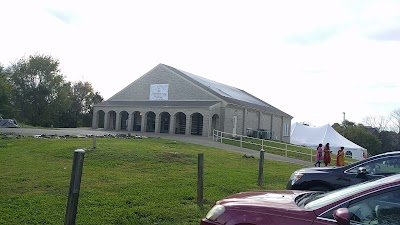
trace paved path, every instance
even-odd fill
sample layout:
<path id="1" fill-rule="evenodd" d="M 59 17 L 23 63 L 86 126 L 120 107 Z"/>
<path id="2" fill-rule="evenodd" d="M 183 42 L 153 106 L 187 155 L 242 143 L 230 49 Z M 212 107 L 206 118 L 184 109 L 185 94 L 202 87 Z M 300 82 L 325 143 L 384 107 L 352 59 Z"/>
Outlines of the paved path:
<path id="1" fill-rule="evenodd" d="M 82 135 L 84 136 L 89 134 L 94 135 L 120 134 L 127 133 L 150 137 L 157 137 L 191 143 L 221 149 L 237 152 L 244 154 L 254 155 L 255 157 L 259 157 L 259 151 L 248 149 L 221 143 L 213 140 L 212 137 L 195 136 L 177 135 L 173 135 L 161 133 L 139 132 L 116 131 L 110 130 L 99 129 L 83 128 L 67 128 L 45 129 L 21 128 L 0 128 L 0 133 L 13 133 L 19 135 L 30 136 L 43 134 L 48 135 Z M 297 164 L 302 165 L 305 167 L 310 167 L 314 166 L 312 162 L 306 161 L 290 158 L 268 153 L 265 153 L 265 158 L 275 160 Z"/>

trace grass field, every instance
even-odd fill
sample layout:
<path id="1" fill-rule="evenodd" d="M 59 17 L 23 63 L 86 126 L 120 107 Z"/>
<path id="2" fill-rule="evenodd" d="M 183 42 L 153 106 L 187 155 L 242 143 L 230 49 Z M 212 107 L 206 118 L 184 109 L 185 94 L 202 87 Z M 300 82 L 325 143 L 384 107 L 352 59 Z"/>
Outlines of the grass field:
<path id="1" fill-rule="evenodd" d="M 258 158 L 243 158 L 242 154 L 196 145 L 157 138 L 139 139 L 97 139 L 97 149 L 92 149 L 92 139 L 64 139 L 2 138 L 0 142 L 0 224 L 63 224 L 65 215 L 74 149 L 87 148 L 84 161 L 76 224 L 156 224 L 160 225 L 187 224 L 198 224 L 216 200 L 237 192 L 262 189 L 284 189 L 290 174 L 302 166 L 266 159 L 264 167 L 263 187 L 257 186 L 258 166 Z M 197 189 L 197 155 L 204 152 L 204 208 L 199 208 L 196 203 Z"/>

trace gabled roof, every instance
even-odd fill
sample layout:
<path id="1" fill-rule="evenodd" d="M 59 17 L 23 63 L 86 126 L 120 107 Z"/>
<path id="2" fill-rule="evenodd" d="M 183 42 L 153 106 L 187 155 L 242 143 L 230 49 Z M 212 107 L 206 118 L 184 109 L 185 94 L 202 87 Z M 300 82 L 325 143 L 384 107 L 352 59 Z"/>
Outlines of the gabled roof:
<path id="1" fill-rule="evenodd" d="M 192 82 L 229 103 L 246 107 L 251 108 L 257 109 L 274 113 L 279 115 L 283 115 L 292 118 L 290 115 L 278 109 L 254 96 L 240 89 L 233 87 L 204 78 L 175 68 L 164 64 L 159 64 L 168 68 L 172 71 Z"/>
<path id="2" fill-rule="evenodd" d="M 145 107 L 159 107 L 159 108 L 168 106 L 169 107 L 209 107 L 214 105 L 220 103 L 220 101 L 168 101 L 166 105 L 166 101 L 104 101 L 102 102 L 97 104 L 97 106 L 103 106 L 124 107 L 128 106 Z"/>

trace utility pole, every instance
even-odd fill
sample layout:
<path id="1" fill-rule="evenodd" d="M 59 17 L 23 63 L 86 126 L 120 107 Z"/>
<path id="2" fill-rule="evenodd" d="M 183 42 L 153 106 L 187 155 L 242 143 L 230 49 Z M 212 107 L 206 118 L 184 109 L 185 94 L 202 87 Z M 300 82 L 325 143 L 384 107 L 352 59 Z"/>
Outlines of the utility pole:
<path id="1" fill-rule="evenodd" d="M 346 128 L 345 121 L 345 112 L 343 112 L 343 134 L 342 134 L 344 137 L 344 132 Z"/>

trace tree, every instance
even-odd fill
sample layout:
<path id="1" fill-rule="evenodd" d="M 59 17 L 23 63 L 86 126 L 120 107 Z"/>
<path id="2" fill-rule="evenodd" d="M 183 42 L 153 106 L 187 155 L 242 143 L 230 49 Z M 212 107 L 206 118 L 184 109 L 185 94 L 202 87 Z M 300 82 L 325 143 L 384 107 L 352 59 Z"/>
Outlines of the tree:
<path id="1" fill-rule="evenodd" d="M 388 129 L 389 120 L 391 120 L 388 117 L 384 116 L 380 116 L 376 117 L 372 116 L 368 116 L 364 118 L 363 121 L 366 124 L 364 125 L 370 126 L 377 129 L 380 132 Z"/>
<path id="2" fill-rule="evenodd" d="M 382 144 L 379 138 L 367 131 L 363 125 L 359 125 L 355 126 L 351 126 L 346 128 L 345 133 L 345 137 L 355 143 L 367 149 L 369 154 L 374 155 L 378 154 L 383 153 L 381 146 Z"/>
<path id="3" fill-rule="evenodd" d="M 340 124 L 336 123 L 332 126 L 335 130 L 349 140 L 367 149 L 369 154 L 374 155 L 381 153 L 382 153 L 381 146 L 382 144 L 379 138 L 367 131 L 363 125 L 364 124 L 355 124 L 354 122 L 348 121 L 346 120 L 344 124 Z"/>
<path id="4" fill-rule="evenodd" d="M 334 128 L 338 133 L 343 135 L 344 133 L 344 127 L 343 125 L 338 123 L 334 123 L 332 126 L 332 128 Z"/>
<path id="5" fill-rule="evenodd" d="M 393 124 L 393 129 L 397 134 L 397 143 L 399 144 L 400 142 L 400 108 L 399 108 L 395 110 L 390 114 L 390 117 Z M 400 147 L 400 146 L 397 146 L 399 147 Z"/>
<path id="6" fill-rule="evenodd" d="M 0 116 L 4 117 L 5 118 L 12 118 L 14 117 L 13 112 L 13 108 L 11 102 L 11 92 L 12 86 L 9 80 L 9 76 L 8 71 L 4 68 L 2 64 L 0 64 Z"/>
<path id="7" fill-rule="evenodd" d="M 59 69 L 59 61 L 50 56 L 37 54 L 26 58 L 22 58 L 15 63 L 12 64 L 10 68 L 10 80 L 13 85 L 12 93 L 14 106 L 19 109 L 18 116 L 23 122 L 37 126 L 44 126 L 48 127 L 55 124 L 59 123 L 59 118 L 70 106 L 69 96 L 70 92 L 70 83 L 64 81 L 64 78 Z"/>
<path id="8" fill-rule="evenodd" d="M 382 149 L 384 152 L 398 150 L 400 149 L 400 144 L 397 137 L 397 133 L 396 133 L 392 131 L 383 131 L 379 133 L 379 138 L 381 141 L 382 145 Z"/>
<path id="9" fill-rule="evenodd" d="M 350 127 L 355 126 L 357 125 L 353 122 L 346 120 L 344 120 L 341 124 L 337 123 L 335 123 L 332 125 L 332 129 L 333 128 L 339 133 L 344 136 L 344 133 L 347 127 Z"/>
<path id="10" fill-rule="evenodd" d="M 400 132 L 400 108 L 393 110 L 390 115 L 390 119 L 393 125 L 393 130 L 397 133 L 399 134 Z"/>
<path id="11" fill-rule="evenodd" d="M 91 98 L 92 101 L 87 105 L 88 113 L 84 115 L 83 121 L 83 125 L 86 126 L 92 126 L 93 110 L 94 103 L 95 104 L 97 104 L 103 101 L 104 100 L 102 96 L 101 97 L 100 92 L 96 91 L 94 94 Z"/>
<path id="12" fill-rule="evenodd" d="M 92 114 L 93 105 L 103 101 L 103 99 L 99 92 L 94 92 L 92 85 L 88 82 L 79 81 L 73 84 L 72 89 L 72 103 L 70 111 L 73 118 L 75 122 L 71 125 L 75 127 L 84 126 L 91 126 L 92 118 L 91 112 Z"/>

